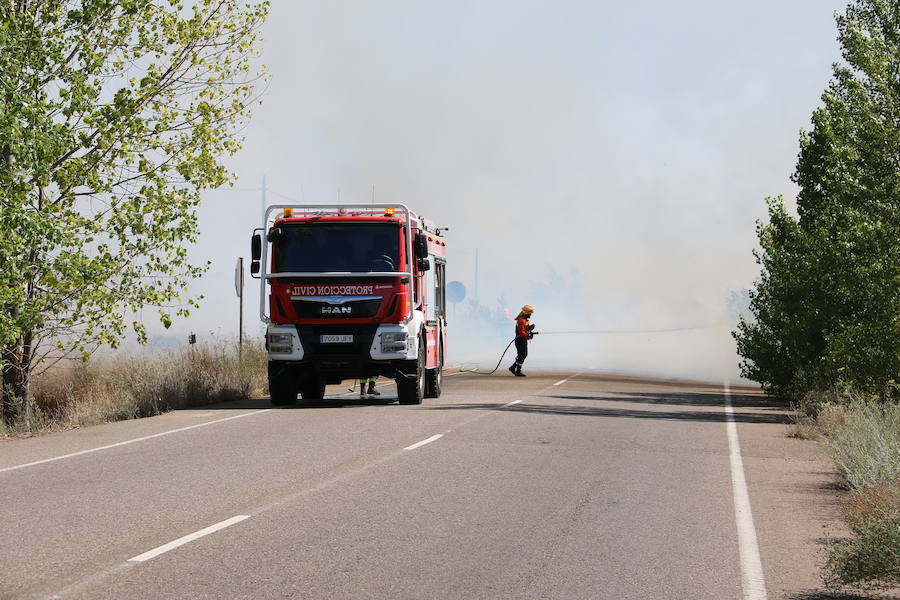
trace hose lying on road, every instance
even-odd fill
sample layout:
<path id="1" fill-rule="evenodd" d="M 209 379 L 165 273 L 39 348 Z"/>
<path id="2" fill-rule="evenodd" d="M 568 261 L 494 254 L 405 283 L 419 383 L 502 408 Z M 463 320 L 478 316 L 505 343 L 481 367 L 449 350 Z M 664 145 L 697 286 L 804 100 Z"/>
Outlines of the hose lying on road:
<path id="1" fill-rule="evenodd" d="M 465 373 L 484 375 L 490 375 L 497 371 L 505 356 L 509 349 L 515 341 L 515 338 L 513 338 L 506 347 L 501 356 L 497 364 L 494 369 L 489 372 L 483 372 L 476 369 L 467 370 L 465 369 L 460 369 L 460 372 Z"/>

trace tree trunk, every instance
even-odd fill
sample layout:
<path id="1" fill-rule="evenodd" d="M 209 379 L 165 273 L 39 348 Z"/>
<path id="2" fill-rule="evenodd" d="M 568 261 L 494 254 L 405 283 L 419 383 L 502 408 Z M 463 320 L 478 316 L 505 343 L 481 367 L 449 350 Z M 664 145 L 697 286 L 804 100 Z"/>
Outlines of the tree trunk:
<path id="1" fill-rule="evenodd" d="M 31 346 L 30 341 L 31 335 L 27 335 L 2 350 L 2 398 L 0 410 L 0 423 L 11 427 L 30 407 L 29 389 L 31 364 Z"/>
<path id="2" fill-rule="evenodd" d="M 20 367 L 21 345 L 18 339 L 15 343 L 3 349 L 2 356 L 2 421 L 4 425 L 11 426 L 16 419 L 22 406 L 20 398 L 21 384 L 21 371 Z"/>

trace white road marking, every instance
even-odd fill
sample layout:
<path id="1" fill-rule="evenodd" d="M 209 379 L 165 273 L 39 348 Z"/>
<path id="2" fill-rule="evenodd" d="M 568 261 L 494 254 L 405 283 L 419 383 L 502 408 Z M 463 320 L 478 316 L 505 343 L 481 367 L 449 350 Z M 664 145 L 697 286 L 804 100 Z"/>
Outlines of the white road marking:
<path id="1" fill-rule="evenodd" d="M 524 399 L 518 399 L 520 400 L 516 400 L 503 405 L 503 408 L 509 407 L 520 403 L 524 401 Z"/>
<path id="2" fill-rule="evenodd" d="M 733 493 L 735 509 L 735 518 L 738 537 L 741 565 L 743 596 L 744 600 L 766 600 L 767 594 L 755 529 L 752 516 L 749 494 L 746 483 L 736 424 L 733 411 L 729 384 L 725 382 L 725 403 L 726 425 L 729 449 Z"/>
<path id="3" fill-rule="evenodd" d="M 552 385 L 554 386 L 558 386 L 563 384 L 567 382 L 569 380 L 567 379 L 562 379 L 564 380 L 557 381 L 557 382 Z"/>
<path id="4" fill-rule="evenodd" d="M 412 450 L 420 447 L 435 441 L 443 437 L 443 434 L 435 434 L 433 436 L 404 448 L 404 450 Z"/>
<path id="5" fill-rule="evenodd" d="M 250 518 L 250 515 L 238 515 L 231 518 L 185 536 L 129 559 L 128 562 L 143 562 L 148 560 L 200 538 Z"/>
<path id="6" fill-rule="evenodd" d="M 21 469 L 74 457 L 131 444 L 210 425 L 267 412 L 273 409 L 262 409 L 253 412 L 237 415 L 171 430 L 128 440 L 99 447 L 84 450 L 64 455 L 7 467 L 0 468 L 0 473 L 10 471 Z"/>

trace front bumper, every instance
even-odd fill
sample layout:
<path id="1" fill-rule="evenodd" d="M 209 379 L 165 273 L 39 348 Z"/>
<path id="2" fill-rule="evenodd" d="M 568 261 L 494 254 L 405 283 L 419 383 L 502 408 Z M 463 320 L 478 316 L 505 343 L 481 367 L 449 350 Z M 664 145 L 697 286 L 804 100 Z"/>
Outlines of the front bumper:
<path id="1" fill-rule="evenodd" d="M 324 369 L 337 369 L 339 365 L 386 365 L 398 361 L 415 360 L 418 355 L 419 337 L 409 333 L 407 324 L 390 324 L 354 325 L 327 324 L 323 325 L 292 325 L 270 324 L 267 331 L 266 344 L 270 361 L 298 362 L 319 365 Z M 323 342 L 323 336 L 352 336 L 352 341 L 344 343 Z"/>

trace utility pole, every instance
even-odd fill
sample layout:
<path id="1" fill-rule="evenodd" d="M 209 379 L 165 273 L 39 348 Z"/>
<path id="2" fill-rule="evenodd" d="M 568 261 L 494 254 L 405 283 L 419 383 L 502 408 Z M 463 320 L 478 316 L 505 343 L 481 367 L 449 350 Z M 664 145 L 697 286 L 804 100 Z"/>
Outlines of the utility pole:
<path id="1" fill-rule="evenodd" d="M 265 223 L 266 216 L 267 200 L 266 196 L 267 188 L 266 181 L 266 177 L 264 174 L 262 178 L 261 195 L 261 211 L 262 227 L 266 228 L 266 221 Z"/>
<path id="2" fill-rule="evenodd" d="M 477 247 L 475 250 L 475 274 L 474 297 L 477 306 L 479 297 L 478 293 L 479 275 L 479 252 Z"/>

